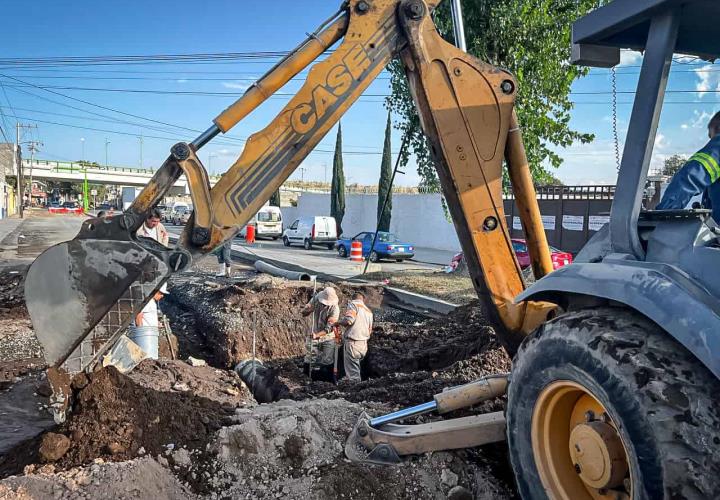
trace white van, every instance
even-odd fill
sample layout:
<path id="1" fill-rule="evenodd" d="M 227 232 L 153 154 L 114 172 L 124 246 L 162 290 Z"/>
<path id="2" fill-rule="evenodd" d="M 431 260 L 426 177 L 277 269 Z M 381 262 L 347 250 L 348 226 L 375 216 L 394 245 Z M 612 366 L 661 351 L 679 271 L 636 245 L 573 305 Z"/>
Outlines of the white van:
<path id="1" fill-rule="evenodd" d="M 245 237 L 247 225 L 253 225 L 255 228 L 255 233 L 256 237 L 272 238 L 274 240 L 278 239 L 283 233 L 283 220 L 281 211 L 279 207 L 266 205 L 262 207 L 253 218 L 243 228 L 240 233 L 240 237 Z"/>
<path id="2" fill-rule="evenodd" d="M 305 249 L 311 249 L 314 244 L 327 246 L 328 249 L 333 250 L 337 241 L 337 226 L 334 218 L 327 216 L 310 216 L 308 217 L 302 217 L 294 221 L 283 233 L 283 242 L 285 246 L 291 246 L 291 244 L 302 244 Z"/>

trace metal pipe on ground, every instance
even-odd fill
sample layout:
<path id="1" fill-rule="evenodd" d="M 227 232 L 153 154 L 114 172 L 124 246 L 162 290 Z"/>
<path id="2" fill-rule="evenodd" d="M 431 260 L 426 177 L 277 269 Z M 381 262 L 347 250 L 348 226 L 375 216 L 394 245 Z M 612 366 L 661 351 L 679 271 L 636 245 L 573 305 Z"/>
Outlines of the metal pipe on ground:
<path id="1" fill-rule="evenodd" d="M 292 281 L 311 281 L 311 277 L 310 274 L 303 272 L 286 270 L 267 263 L 261 260 L 255 262 L 254 266 L 257 272 L 264 273 L 285 278 Z"/>

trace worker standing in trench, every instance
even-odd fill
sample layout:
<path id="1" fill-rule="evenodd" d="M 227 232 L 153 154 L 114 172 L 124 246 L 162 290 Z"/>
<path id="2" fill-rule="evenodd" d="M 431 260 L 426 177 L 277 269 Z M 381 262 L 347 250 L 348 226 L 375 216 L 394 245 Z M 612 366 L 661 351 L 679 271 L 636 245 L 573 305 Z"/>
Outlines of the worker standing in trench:
<path id="1" fill-rule="evenodd" d="M 367 343 L 371 335 L 373 324 L 373 315 L 371 311 L 365 304 L 365 297 L 361 292 L 356 292 L 352 294 L 352 299 L 348 304 L 342 318 L 337 324 L 346 327 L 343 337 L 344 353 L 344 367 L 347 378 L 352 381 L 361 381 L 361 369 L 360 364 L 367 354 L 368 347 Z"/>
<path id="2" fill-rule="evenodd" d="M 303 308 L 301 312 L 304 317 L 312 314 L 312 341 L 304 362 L 304 371 L 312 379 L 315 366 L 319 369 L 318 378 L 329 381 L 333 380 L 333 370 L 337 345 L 333 328 L 338 321 L 340 313 L 338 296 L 334 288 L 328 286 L 313 296 L 311 300 Z"/>

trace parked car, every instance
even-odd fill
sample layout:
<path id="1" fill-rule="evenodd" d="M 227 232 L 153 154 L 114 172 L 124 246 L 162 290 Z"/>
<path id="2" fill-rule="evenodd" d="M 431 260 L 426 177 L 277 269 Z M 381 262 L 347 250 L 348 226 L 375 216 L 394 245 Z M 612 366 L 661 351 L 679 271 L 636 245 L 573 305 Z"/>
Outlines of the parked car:
<path id="1" fill-rule="evenodd" d="M 61 207 L 63 206 L 57 201 L 54 201 L 50 202 L 47 208 L 49 213 L 63 213 L 67 211 Z"/>
<path id="2" fill-rule="evenodd" d="M 245 237 L 247 225 L 251 225 L 255 227 L 255 236 L 260 238 L 264 237 L 276 240 L 283 235 L 283 220 L 280 208 L 275 206 L 263 206 L 257 213 L 240 231 L 240 236 Z"/>
<path id="3" fill-rule="evenodd" d="M 414 246 L 408 243 L 400 242 L 393 233 L 385 232 L 378 232 L 378 236 L 373 248 L 372 244 L 375 232 L 361 232 L 349 239 L 341 239 L 337 241 L 338 256 L 345 257 L 350 256 L 352 241 L 362 241 L 362 257 L 370 256 L 370 262 L 377 262 L 381 259 L 393 259 L 399 262 L 414 257 Z"/>
<path id="4" fill-rule="evenodd" d="M 192 207 L 187 205 L 175 205 L 173 209 L 172 220 L 172 224 L 177 225 L 185 225 L 188 221 L 192 212 Z"/>
<path id="5" fill-rule="evenodd" d="M 512 239 L 513 248 L 516 254 L 518 262 L 523 269 L 530 267 L 531 263 L 526 241 L 523 239 Z M 553 267 L 554 270 L 565 265 L 572 263 L 573 259 L 572 254 L 560 250 L 554 247 L 550 246 L 551 256 Z"/>
<path id="6" fill-rule="evenodd" d="M 526 241 L 522 239 L 512 239 L 512 244 L 520 267 L 524 270 L 530 267 L 531 263 Z M 573 262 L 572 253 L 564 252 L 554 247 L 550 246 L 552 265 L 553 263 L 553 269 L 557 269 Z M 447 272 L 454 272 L 461 264 L 464 259 L 464 254 L 461 252 L 454 255 L 450 263 L 446 268 Z"/>
<path id="7" fill-rule="evenodd" d="M 166 214 L 168 211 L 168 207 L 165 205 L 157 205 L 156 208 L 160 213 L 161 218 L 160 216 L 161 221 L 164 221 L 166 218 Z"/>
<path id="8" fill-rule="evenodd" d="M 327 246 L 328 249 L 333 250 L 337 241 L 337 226 L 334 218 L 327 216 L 310 216 L 297 219 L 283 232 L 283 241 L 284 245 L 289 247 L 293 244 L 302 244 L 307 251 L 312 248 L 315 244 Z"/>
<path id="9" fill-rule="evenodd" d="M 62 208 L 63 208 L 65 212 L 72 213 L 82 213 L 83 211 L 83 207 L 76 202 L 74 201 L 67 201 L 62 204 Z"/>

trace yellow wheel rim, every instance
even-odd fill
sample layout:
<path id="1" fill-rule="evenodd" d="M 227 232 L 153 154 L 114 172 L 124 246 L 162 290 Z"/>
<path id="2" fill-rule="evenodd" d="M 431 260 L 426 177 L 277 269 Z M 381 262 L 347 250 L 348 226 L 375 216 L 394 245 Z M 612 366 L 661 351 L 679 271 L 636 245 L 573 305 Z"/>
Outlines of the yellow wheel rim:
<path id="1" fill-rule="evenodd" d="M 628 449 L 605 408 L 591 392 L 580 384 L 570 381 L 555 381 L 542 390 L 533 409 L 531 428 L 533 455 L 543 485 L 551 498 L 572 500 L 593 499 L 619 499 L 632 498 L 632 479 L 629 470 Z"/>

